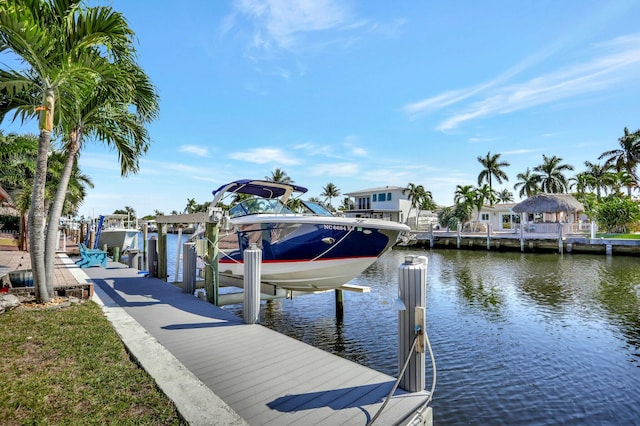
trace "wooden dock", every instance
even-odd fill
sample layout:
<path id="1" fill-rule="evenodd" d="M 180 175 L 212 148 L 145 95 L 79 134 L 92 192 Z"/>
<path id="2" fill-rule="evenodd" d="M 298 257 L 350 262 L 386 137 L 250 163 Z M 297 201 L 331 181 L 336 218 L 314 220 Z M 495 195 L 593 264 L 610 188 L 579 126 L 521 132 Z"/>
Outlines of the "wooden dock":
<path id="1" fill-rule="evenodd" d="M 289 425 L 293 424 L 334 425 L 366 425 L 376 413 L 395 383 L 395 378 L 328 353 L 259 325 L 244 325 L 241 319 L 222 309 L 188 294 L 182 293 L 180 289 L 159 279 L 143 277 L 137 270 L 110 261 L 107 268 L 98 267 L 83 269 L 92 281 L 122 308 L 205 385 L 250 425 Z M 425 405 L 429 398 L 429 392 L 408 393 L 397 389 L 394 395 L 378 419 L 375 425 L 432 424 L 431 409 Z"/>

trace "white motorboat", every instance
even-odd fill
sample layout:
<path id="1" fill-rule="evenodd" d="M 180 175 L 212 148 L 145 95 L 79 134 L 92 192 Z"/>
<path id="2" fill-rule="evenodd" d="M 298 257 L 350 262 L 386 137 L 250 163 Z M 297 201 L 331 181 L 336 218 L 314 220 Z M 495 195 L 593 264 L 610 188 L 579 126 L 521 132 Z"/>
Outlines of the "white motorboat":
<path id="1" fill-rule="evenodd" d="M 219 274 L 221 284 L 236 285 L 244 273 L 243 252 L 253 244 L 262 250 L 261 281 L 286 289 L 300 291 L 315 291 L 339 288 L 364 270 L 386 251 L 396 244 L 401 237 L 409 233 L 409 227 L 400 223 L 377 219 L 351 218 L 334 216 L 320 205 L 303 201 L 291 202 L 293 193 L 305 193 L 308 189 L 296 185 L 257 180 L 238 180 L 222 186 L 214 192 L 213 207 L 230 195 L 243 200 L 233 205 L 223 218 L 219 235 Z"/>
<path id="2" fill-rule="evenodd" d="M 108 251 L 112 251 L 114 247 L 119 247 L 121 253 L 128 249 L 137 248 L 138 244 L 138 238 L 140 231 L 128 225 L 129 216 L 126 214 L 114 214 L 101 216 L 98 224 L 97 247 L 101 249 L 106 245 Z"/>

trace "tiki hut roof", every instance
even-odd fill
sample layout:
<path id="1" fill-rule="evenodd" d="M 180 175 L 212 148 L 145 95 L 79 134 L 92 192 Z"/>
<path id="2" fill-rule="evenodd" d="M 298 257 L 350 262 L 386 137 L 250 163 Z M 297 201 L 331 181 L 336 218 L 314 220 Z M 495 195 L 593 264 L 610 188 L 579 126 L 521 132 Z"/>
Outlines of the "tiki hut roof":
<path id="1" fill-rule="evenodd" d="M 567 194 L 556 194 L 542 193 L 533 196 L 517 204 L 513 209 L 514 212 L 519 213 L 544 213 L 567 212 L 573 212 L 584 211 L 584 206 L 571 195 Z"/>

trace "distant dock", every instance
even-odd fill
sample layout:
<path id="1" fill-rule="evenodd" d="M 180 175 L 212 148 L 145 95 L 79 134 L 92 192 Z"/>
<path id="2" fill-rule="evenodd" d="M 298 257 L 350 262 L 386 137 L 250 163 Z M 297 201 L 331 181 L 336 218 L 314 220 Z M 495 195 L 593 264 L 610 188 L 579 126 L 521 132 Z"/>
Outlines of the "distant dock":
<path id="1" fill-rule="evenodd" d="M 525 233 L 521 235 L 513 232 L 471 233 L 467 232 L 458 234 L 454 231 L 412 231 L 413 240 L 411 246 L 412 247 L 482 250 L 509 251 L 518 251 L 531 253 L 540 252 L 551 252 L 612 255 L 640 255 L 640 240 L 611 239 L 607 238 L 590 238 L 584 235 L 567 235 L 548 233 Z"/>

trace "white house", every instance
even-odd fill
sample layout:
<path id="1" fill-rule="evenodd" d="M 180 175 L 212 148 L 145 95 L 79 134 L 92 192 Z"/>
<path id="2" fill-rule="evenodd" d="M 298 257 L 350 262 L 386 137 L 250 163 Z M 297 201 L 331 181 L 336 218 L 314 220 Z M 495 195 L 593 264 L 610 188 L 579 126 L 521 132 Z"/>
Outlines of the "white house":
<path id="1" fill-rule="evenodd" d="M 472 222 L 476 221 L 490 225 L 492 230 L 497 231 L 506 231 L 519 229 L 517 225 L 520 223 L 520 215 L 512 210 L 518 203 L 500 203 L 492 206 L 486 205 L 481 208 L 479 216 L 475 208 L 472 219 L 471 217 Z"/>
<path id="2" fill-rule="evenodd" d="M 395 186 L 386 186 L 347 193 L 343 194 L 349 198 L 350 209 L 344 211 L 345 216 L 350 217 L 375 218 L 403 223 L 406 223 L 409 214 L 415 219 L 416 209 L 411 209 L 411 204 L 406 194 L 403 193 L 404 188 Z"/>

